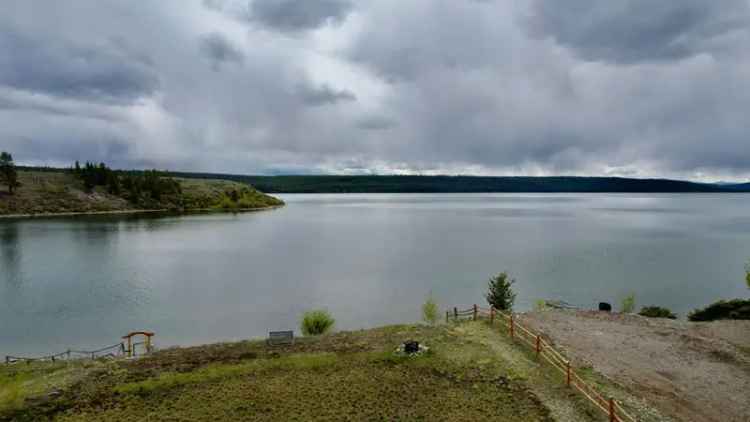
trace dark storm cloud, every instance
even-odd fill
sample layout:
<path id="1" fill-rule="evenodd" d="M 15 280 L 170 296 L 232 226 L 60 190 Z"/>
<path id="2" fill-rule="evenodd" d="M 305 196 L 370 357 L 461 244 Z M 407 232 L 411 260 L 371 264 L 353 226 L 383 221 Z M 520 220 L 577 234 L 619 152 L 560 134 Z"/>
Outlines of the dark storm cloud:
<path id="1" fill-rule="evenodd" d="M 356 95 L 347 90 L 337 90 L 325 84 L 318 86 L 314 86 L 307 84 L 300 84 L 297 88 L 297 92 L 304 104 L 311 106 L 316 106 L 331 105 L 340 102 L 347 102 L 356 101 Z"/>
<path id="2" fill-rule="evenodd" d="M 319 172 L 376 173 L 579 174 L 709 178 L 750 177 L 749 124 L 745 113 L 750 107 L 750 35 L 747 1 L 553 1 L 333 0 L 180 0 L 133 3 L 120 0 L 79 0 L 75 9 L 62 2 L 6 0 L 0 19 L 0 142 L 22 162 L 70 164 L 71 159 L 105 161 L 120 167 L 150 167 L 242 173 Z"/>
<path id="3" fill-rule="evenodd" d="M 750 24 L 750 4 L 745 0 L 706 1 L 702 0 L 661 1 L 641 0 L 627 0 L 611 2 L 594 0 L 571 0 L 567 1 L 543 0 L 534 0 L 532 16 L 529 22 L 533 35 L 552 37 L 561 44 L 572 47 L 583 59 L 630 63 L 647 60 L 674 60 L 721 48 L 714 41 L 721 43 L 721 38 L 735 31 L 747 29 Z"/>
<path id="4" fill-rule="evenodd" d="M 365 130 L 377 131 L 390 129 L 397 126 L 397 122 L 390 118 L 376 115 L 377 116 L 366 116 L 360 119 L 356 123 L 356 127 Z"/>
<path id="5" fill-rule="evenodd" d="M 349 13 L 353 6 L 351 2 L 346 0 L 253 0 L 250 4 L 250 19 L 259 22 L 265 26 L 283 31 L 301 31 L 313 29 L 331 23 L 340 23 Z"/>
<path id="6" fill-rule="evenodd" d="M 35 34 L 23 33 L 8 27 L 0 27 L 0 84 L 21 90 L 63 97 L 83 98 L 94 101 L 115 102 L 132 102 L 142 97 L 150 95 L 159 88 L 159 79 L 148 58 L 132 54 L 122 40 L 92 37 L 92 41 L 84 43 L 70 42 L 54 38 L 37 38 Z"/>
<path id="7" fill-rule="evenodd" d="M 222 63 L 232 62 L 239 64 L 244 61 L 244 54 L 238 49 L 225 37 L 221 33 L 213 32 L 200 37 L 200 48 L 203 53 L 212 63 L 215 69 L 219 69 Z"/>

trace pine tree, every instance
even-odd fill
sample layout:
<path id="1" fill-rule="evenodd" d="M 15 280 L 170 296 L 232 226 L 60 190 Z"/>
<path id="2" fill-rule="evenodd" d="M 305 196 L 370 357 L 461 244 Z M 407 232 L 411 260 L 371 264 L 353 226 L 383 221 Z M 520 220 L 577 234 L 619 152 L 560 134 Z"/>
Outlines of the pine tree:
<path id="1" fill-rule="evenodd" d="M 17 179 L 17 173 L 15 165 L 11 154 L 7 152 L 3 151 L 0 155 L 0 182 L 8 186 L 8 190 L 11 195 L 14 194 L 15 188 L 21 186 Z"/>
<path id="2" fill-rule="evenodd" d="M 512 285 L 515 283 L 515 279 L 510 279 L 507 273 L 503 272 L 494 277 L 490 278 L 488 285 L 488 292 L 485 297 L 489 304 L 495 308 L 495 309 L 507 311 L 512 309 L 516 296 L 512 289 Z"/>

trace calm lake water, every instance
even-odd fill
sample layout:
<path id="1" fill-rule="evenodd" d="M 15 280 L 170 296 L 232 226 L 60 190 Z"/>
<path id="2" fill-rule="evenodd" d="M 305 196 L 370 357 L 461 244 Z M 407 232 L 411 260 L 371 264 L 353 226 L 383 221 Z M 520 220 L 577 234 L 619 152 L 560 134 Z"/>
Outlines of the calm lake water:
<path id="1" fill-rule="evenodd" d="M 538 298 L 560 299 L 590 307 L 601 301 L 619 302 L 633 292 L 638 305 L 659 304 L 681 313 L 717 300 L 748 295 L 743 280 L 743 264 L 750 256 L 750 196 L 727 194 L 422 194 L 368 195 L 282 195 L 287 207 L 258 213 L 193 215 L 177 217 L 94 217 L 0 222 L 0 355 L 45 353 L 113 344 L 129 330 L 155 330 L 157 346 L 192 344 L 264 336 L 269 330 L 296 329 L 299 315 L 308 308 L 327 307 L 337 319 L 340 330 L 419 320 L 422 300 L 431 292 L 442 307 L 482 302 L 488 276 L 507 269 L 517 280 L 518 308 L 530 308 Z"/>

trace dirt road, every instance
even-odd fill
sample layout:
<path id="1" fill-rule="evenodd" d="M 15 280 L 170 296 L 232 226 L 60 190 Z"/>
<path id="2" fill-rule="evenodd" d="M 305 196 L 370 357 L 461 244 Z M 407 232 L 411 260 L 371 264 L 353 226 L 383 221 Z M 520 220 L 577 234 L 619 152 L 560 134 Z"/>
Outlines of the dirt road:
<path id="1" fill-rule="evenodd" d="M 544 333 L 571 358 L 576 366 L 590 366 L 654 405 L 662 412 L 680 421 L 750 422 L 750 321 L 722 321 L 703 323 L 646 318 L 635 315 L 610 314 L 591 311 L 554 311 L 530 312 L 521 316 L 521 321 Z"/>

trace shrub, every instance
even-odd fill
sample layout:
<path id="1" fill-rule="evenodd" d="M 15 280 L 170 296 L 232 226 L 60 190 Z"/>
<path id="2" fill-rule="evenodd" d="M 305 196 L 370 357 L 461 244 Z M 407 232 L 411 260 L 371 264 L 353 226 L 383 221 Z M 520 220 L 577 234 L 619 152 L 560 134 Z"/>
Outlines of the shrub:
<path id="1" fill-rule="evenodd" d="M 748 289 L 750 289 L 750 260 L 745 266 L 745 270 L 746 274 L 745 275 L 745 279 Z"/>
<path id="2" fill-rule="evenodd" d="M 661 307 L 657 306 L 647 306 L 643 307 L 639 313 L 639 315 L 647 317 L 656 318 L 661 318 L 676 319 L 677 317 L 672 311 L 666 308 Z"/>
<path id="3" fill-rule="evenodd" d="M 435 325 L 438 319 L 438 305 L 434 300 L 431 294 L 430 294 L 422 306 L 422 317 L 425 322 L 431 325 Z"/>
<path id="4" fill-rule="evenodd" d="M 313 336 L 325 334 L 332 328 L 335 323 L 335 319 L 330 314 L 327 310 L 312 310 L 304 313 L 301 323 L 301 331 L 306 336 Z"/>
<path id="5" fill-rule="evenodd" d="M 630 294 L 623 299 L 621 306 L 621 312 L 624 313 L 633 313 L 635 309 L 635 296 L 634 294 Z"/>
<path id="6" fill-rule="evenodd" d="M 534 306 L 535 311 L 540 312 L 545 310 L 547 306 L 546 301 L 542 299 L 538 299 L 540 300 L 536 300 Z"/>
<path id="7" fill-rule="evenodd" d="M 517 281 L 514 279 L 509 279 L 507 272 L 503 272 L 492 278 L 491 277 L 488 283 L 488 292 L 485 296 L 488 303 L 496 309 L 501 310 L 512 310 L 516 295 L 511 286 Z"/>
<path id="8" fill-rule="evenodd" d="M 742 320 L 750 320 L 750 300 L 735 299 L 727 301 L 722 300 L 714 303 L 704 308 L 695 310 L 688 315 L 688 319 L 692 321 L 709 321 L 725 319 Z"/>

